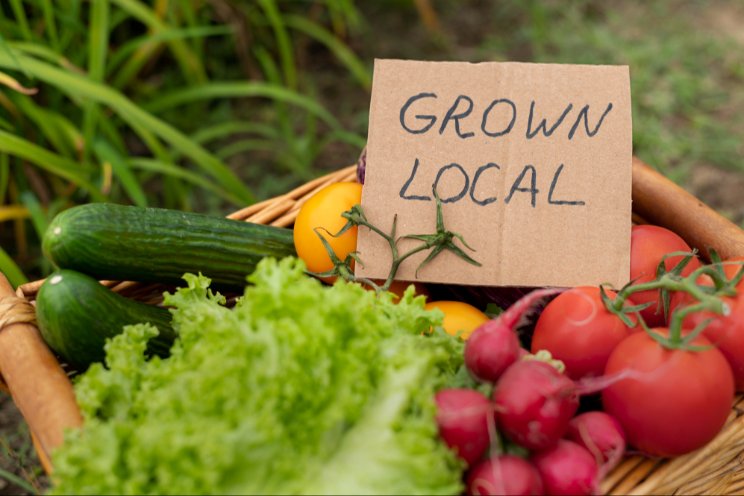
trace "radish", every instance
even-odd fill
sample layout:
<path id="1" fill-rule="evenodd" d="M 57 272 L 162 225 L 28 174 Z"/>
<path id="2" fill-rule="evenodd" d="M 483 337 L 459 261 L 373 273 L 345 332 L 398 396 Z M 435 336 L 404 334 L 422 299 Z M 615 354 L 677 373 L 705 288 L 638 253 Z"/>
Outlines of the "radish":
<path id="1" fill-rule="evenodd" d="M 518 359 L 521 347 L 516 333 L 511 329 L 503 325 L 497 320 L 491 320 L 473 331 L 465 346 L 465 362 L 468 369 L 475 378 L 483 381 L 496 382 L 503 372 Z"/>
<path id="2" fill-rule="evenodd" d="M 570 423 L 566 437 L 587 449 L 594 457 L 600 465 L 600 478 L 611 471 L 621 460 L 625 451 L 626 443 L 626 437 L 619 422 L 609 414 L 598 411 L 584 413 L 573 418 Z"/>
<path id="3" fill-rule="evenodd" d="M 552 448 L 533 455 L 531 460 L 541 477 L 546 494 L 555 495 L 586 495 L 599 494 L 599 469 L 593 456 L 583 447 L 571 441 L 561 440 Z"/>
<path id="4" fill-rule="evenodd" d="M 547 363 L 534 360 L 522 360 L 509 367 L 496 385 L 493 394 L 494 405 L 497 421 L 501 430 L 508 438 L 526 448 L 533 450 L 542 450 L 552 447 L 566 432 L 569 422 L 578 408 L 578 399 L 577 388 L 574 382 Z"/>
<path id="5" fill-rule="evenodd" d="M 479 464 L 470 471 L 466 481 L 468 495 L 539 495 L 543 494 L 543 485 L 539 473 L 531 463 L 520 457 L 512 455 L 501 455 L 489 459 Z"/>
<path id="6" fill-rule="evenodd" d="M 478 380 L 495 383 L 506 369 L 511 365 L 516 362 L 520 354 L 520 343 L 515 330 L 520 323 L 533 309 L 537 305 L 547 297 L 560 293 L 563 289 L 544 289 L 534 291 L 519 300 L 496 318 L 478 327 L 471 335 L 466 343 L 464 355 L 465 363 L 471 374 Z"/>
<path id="7" fill-rule="evenodd" d="M 449 447 L 455 451 L 467 464 L 471 465 L 478 460 L 490 445 L 491 434 L 495 434 L 495 422 L 493 408 L 487 397 L 475 390 L 454 388 L 439 391 L 435 396 L 435 400 L 437 407 L 436 419 L 441 437 Z"/>

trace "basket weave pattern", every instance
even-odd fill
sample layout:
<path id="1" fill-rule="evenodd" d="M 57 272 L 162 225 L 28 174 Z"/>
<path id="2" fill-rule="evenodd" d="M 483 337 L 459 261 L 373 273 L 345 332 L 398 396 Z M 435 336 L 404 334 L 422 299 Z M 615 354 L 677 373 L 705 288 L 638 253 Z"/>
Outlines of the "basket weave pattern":
<path id="1" fill-rule="evenodd" d="M 628 456 L 603 482 L 601 492 L 611 494 L 744 494 L 744 471 L 739 468 L 744 458 L 744 398 L 738 396 L 725 427 L 716 439 L 697 452 L 670 460 L 655 460 L 637 456 Z M 330 184 L 355 180 L 355 166 L 350 166 L 307 183 L 284 195 L 248 207 L 227 216 L 233 219 L 284 227 L 292 225 L 302 204 L 317 191 Z M 662 183 L 666 193 L 650 199 L 644 189 L 645 176 L 638 179 L 640 189 L 636 189 L 636 165 L 634 161 L 634 219 L 644 219 L 664 225 L 665 223 L 649 217 L 650 210 L 643 207 L 664 200 L 664 194 L 676 201 L 682 196 L 671 184 Z M 115 281 L 101 282 L 124 296 L 156 305 L 162 301 L 163 285 Z M 0 300 L 0 322 L 16 322 L 31 323 L 33 316 L 29 312 L 30 305 L 6 298 Z M 44 430 L 66 427 L 74 422 L 64 421 L 53 427 L 37 427 L 32 419 L 24 413 L 34 435 L 34 441 L 45 468 L 49 471 L 48 453 L 59 441 L 38 442 L 44 436 Z M 725 224 L 719 217 L 712 217 L 707 210 L 702 214 L 714 220 L 713 232 L 727 231 L 726 242 L 734 237 L 733 251 L 740 250 L 744 256 L 744 232 Z M 32 304 L 43 280 L 22 285 L 16 291 L 17 297 Z M 680 233 L 687 239 L 707 239 L 708 233 L 699 234 L 701 223 L 698 219 L 690 232 Z M 703 250 L 711 245 L 728 255 L 725 243 L 709 243 L 704 246 L 690 242 Z M 660 179 L 649 175 L 652 184 Z M 689 199 L 679 205 L 691 204 Z M 17 404 L 19 392 L 14 391 Z M 669 215 L 677 220 L 678 213 Z"/>

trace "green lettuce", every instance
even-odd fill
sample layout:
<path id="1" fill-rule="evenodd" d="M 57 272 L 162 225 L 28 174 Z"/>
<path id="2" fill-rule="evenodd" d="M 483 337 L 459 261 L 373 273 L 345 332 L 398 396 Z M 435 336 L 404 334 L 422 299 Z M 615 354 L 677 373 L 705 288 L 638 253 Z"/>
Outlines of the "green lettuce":
<path id="1" fill-rule="evenodd" d="M 409 290 L 397 305 L 389 294 L 379 297 L 355 284 L 340 282 L 329 288 L 304 275 L 304 265 L 296 259 L 265 259 L 249 279 L 252 284 L 232 309 L 225 306 L 225 298 L 210 291 L 208 278 L 186 274 L 187 287 L 166 296 L 179 337 L 167 359 L 145 359 L 146 342 L 158 332 L 150 325 L 130 326 L 106 345 L 106 367 L 95 363 L 74 385 L 85 420 L 84 429 L 68 432 L 64 444 L 53 454 L 55 494 L 458 494 L 461 490 L 462 465 L 438 438 L 433 394 L 451 379 L 462 364 L 462 343 L 437 328 L 441 313 L 424 311 L 422 299 Z"/>

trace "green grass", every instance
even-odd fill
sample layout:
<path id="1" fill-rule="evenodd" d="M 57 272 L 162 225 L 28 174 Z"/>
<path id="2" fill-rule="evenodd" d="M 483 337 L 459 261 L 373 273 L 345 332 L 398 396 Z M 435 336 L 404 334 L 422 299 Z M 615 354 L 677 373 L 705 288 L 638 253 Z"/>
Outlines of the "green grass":
<path id="1" fill-rule="evenodd" d="M 496 26 L 482 47 L 482 54 L 495 54 L 500 58 L 518 57 L 540 62 L 607 64 L 626 64 L 630 66 L 633 109 L 633 152 L 677 182 L 685 183 L 695 165 L 708 164 L 744 172 L 740 135 L 744 127 L 744 114 L 727 116 L 734 95 L 744 82 L 744 70 L 740 45 L 706 25 L 704 20 L 715 7 L 704 2 L 686 1 L 649 1 L 640 6 L 629 2 L 606 3 L 584 0 L 574 0 L 566 2 L 499 2 L 496 15 L 502 25 Z M 726 1 L 717 5 L 725 8 Z"/>
<path id="2" fill-rule="evenodd" d="M 0 93 L 0 206 L 34 205 L 32 217 L 12 207 L 4 222 L 13 224 L 13 243 L 0 252 L 0 271 L 7 272 L 17 284 L 26 270 L 38 278 L 49 268 L 37 255 L 41 229 L 61 207 L 93 201 L 109 201 L 224 214 L 318 175 L 316 160 L 330 146 L 345 146 L 351 160 L 364 145 L 361 130 L 346 128 L 334 114 L 318 102 L 315 85 L 298 61 L 309 57 L 307 50 L 327 52 L 355 85 L 368 89 L 371 78 L 368 67 L 345 43 L 339 33 L 346 35 L 359 23 L 355 6 L 347 0 L 330 0 L 317 5 L 284 0 L 197 2 L 177 0 L 107 0 L 85 1 L 13 0 L 0 4 L 0 83 L 10 90 Z"/>

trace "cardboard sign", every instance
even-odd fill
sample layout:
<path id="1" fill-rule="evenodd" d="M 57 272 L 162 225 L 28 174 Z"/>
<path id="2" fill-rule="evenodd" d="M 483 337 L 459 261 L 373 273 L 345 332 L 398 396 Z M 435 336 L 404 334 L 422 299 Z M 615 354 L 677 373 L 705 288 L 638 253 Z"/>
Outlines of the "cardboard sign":
<path id="1" fill-rule="evenodd" d="M 629 67 L 514 63 L 426 62 L 376 59 L 370 111 L 366 177 L 361 203 L 371 223 L 388 232 L 397 213 L 399 234 L 427 234 L 435 232 L 434 189 L 442 201 L 446 228 L 461 234 L 476 251 L 465 251 L 483 265 L 474 267 L 450 252 L 443 252 L 415 275 L 416 268 L 427 253 L 416 254 L 402 264 L 395 279 L 474 285 L 507 286 L 568 286 L 609 283 L 619 286 L 628 281 L 631 220 L 631 176 L 632 142 Z M 357 276 L 386 278 L 392 261 L 388 244 L 369 229 L 359 227 L 358 250 L 362 263 L 356 265 Z M 418 242 L 406 240 L 400 242 L 401 253 Z"/>

